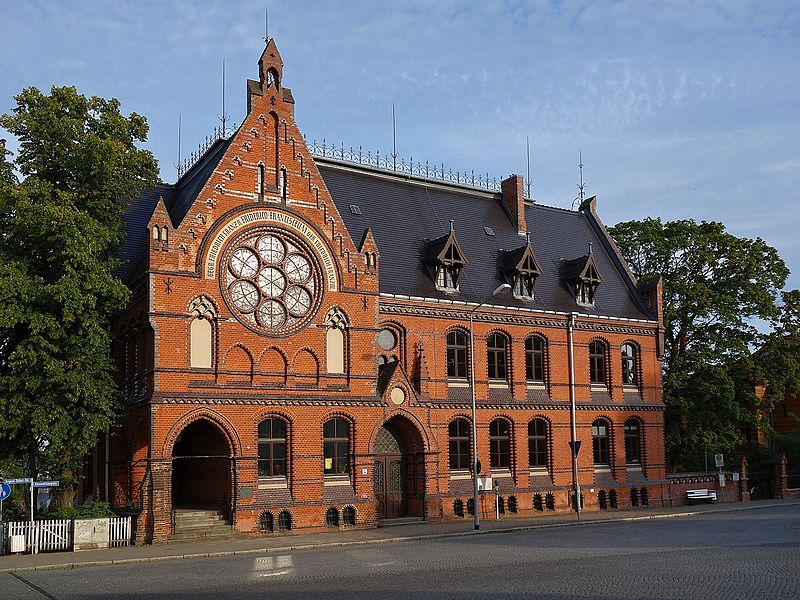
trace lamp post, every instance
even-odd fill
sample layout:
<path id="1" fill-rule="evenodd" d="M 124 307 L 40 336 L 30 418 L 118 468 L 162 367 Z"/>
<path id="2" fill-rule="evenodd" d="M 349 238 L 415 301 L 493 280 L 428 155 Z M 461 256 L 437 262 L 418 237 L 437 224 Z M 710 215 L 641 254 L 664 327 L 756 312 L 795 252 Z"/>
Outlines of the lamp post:
<path id="1" fill-rule="evenodd" d="M 469 313 L 470 341 L 469 350 L 470 368 L 471 405 L 472 417 L 472 454 L 473 496 L 473 518 L 474 530 L 479 530 L 478 492 L 478 473 L 477 440 L 476 400 L 475 379 L 474 338 L 474 314 L 478 309 L 496 296 L 507 292 L 511 290 L 511 286 L 507 283 L 503 283 L 494 290 L 492 294 L 475 307 Z"/>

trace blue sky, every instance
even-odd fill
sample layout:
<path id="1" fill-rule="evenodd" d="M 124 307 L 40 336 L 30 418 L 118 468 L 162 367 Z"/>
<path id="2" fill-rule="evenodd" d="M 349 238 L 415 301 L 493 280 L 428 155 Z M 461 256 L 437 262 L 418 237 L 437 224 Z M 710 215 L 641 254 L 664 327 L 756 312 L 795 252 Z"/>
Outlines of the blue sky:
<path id="1" fill-rule="evenodd" d="M 225 0 L 154 2 L 0 0 L 0 35 L 5 49 L 0 55 L 0 112 L 13 107 L 13 95 L 26 86 L 76 85 L 81 93 L 120 98 L 124 111 L 146 115 L 152 128 L 147 146 L 158 158 L 165 181 L 175 181 L 178 114 L 182 114 L 184 156 L 219 124 L 222 59 L 227 67 L 226 113 L 239 123 L 246 107 L 245 79 L 257 77 L 257 60 L 263 48 L 264 8 L 270 7 L 270 30 L 285 61 L 284 84 L 293 89 L 298 123 L 307 137 L 389 153 L 392 147 L 391 106 L 396 105 L 398 154 L 499 177 L 526 171 L 526 136 L 530 137 L 533 196 L 542 203 L 569 208 L 576 195 L 578 152 L 582 149 L 588 195 L 598 195 L 600 215 L 607 224 L 650 216 L 720 220 L 737 236 L 761 237 L 776 248 L 793 272 L 786 288 L 800 288 L 800 204 L 794 196 L 800 185 L 800 3 L 789 1 L 464 1 L 284 1 L 240 2 Z"/>

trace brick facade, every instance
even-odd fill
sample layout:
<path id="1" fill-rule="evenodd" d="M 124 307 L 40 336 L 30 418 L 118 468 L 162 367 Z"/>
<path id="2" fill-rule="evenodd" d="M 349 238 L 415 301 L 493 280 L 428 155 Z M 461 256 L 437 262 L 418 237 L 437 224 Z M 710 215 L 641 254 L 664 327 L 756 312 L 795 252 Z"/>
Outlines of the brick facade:
<path id="1" fill-rule="evenodd" d="M 124 427 L 111 437 L 109 493 L 113 503 L 137 511 L 139 540 L 164 542 L 172 530 L 172 510 L 177 503 L 219 503 L 237 530 L 258 535 L 265 511 L 271 513 L 274 530 L 286 529 L 288 513 L 292 531 L 326 527 L 325 512 L 335 506 L 344 525 L 345 508 L 357 528 L 377 525 L 376 469 L 387 469 L 383 477 L 400 477 L 402 496 L 394 512 L 432 521 L 465 517 L 471 492 L 470 471 L 450 471 L 448 427 L 455 418 L 470 420 L 470 387 L 448 378 L 446 336 L 454 327 L 466 332 L 474 305 L 381 293 L 380 246 L 367 229 L 365 236 L 349 231 L 294 120 L 294 98 L 283 84 L 283 63 L 272 40 L 259 61 L 259 81 L 248 83 L 248 115 L 231 139 L 217 142 L 208 152 L 221 155 L 205 182 L 198 175 L 203 159 L 178 182 L 196 180 L 203 184 L 184 206 L 165 191 L 149 217 L 139 268 L 127 276 L 134 300 L 113 326 L 119 340 L 114 352 L 129 411 Z M 478 456 L 484 472 L 499 481 L 504 512 L 523 514 L 568 509 L 571 490 L 568 313 L 541 307 L 513 311 L 493 302 L 474 311 L 474 350 Z M 600 495 L 614 492 L 619 508 L 644 499 L 658 500 L 659 487 L 648 483 L 664 479 L 663 408 L 661 393 L 658 318 L 619 318 L 575 311 L 573 348 L 580 479 L 587 511 L 598 508 Z M 254 319 L 235 308 L 230 262 L 234 247 L 273 234 L 311 261 L 310 293 L 296 291 L 273 305 L 244 283 L 239 289 L 262 297 Z M 279 476 L 259 477 L 259 422 L 275 417 L 285 424 L 286 467 Z M 351 447 L 344 472 L 324 474 L 323 428 L 332 417 L 346 422 Z M 497 418 L 509 423 L 509 468 L 491 468 L 490 423 Z M 543 469 L 529 468 L 528 425 L 536 417 L 546 421 L 547 466 Z M 192 322 L 204 318 L 211 326 L 211 366 L 192 367 Z M 505 383 L 488 380 L 487 336 L 499 332 L 507 342 Z M 544 339 L 544 383 L 526 382 L 525 339 L 533 334 Z M 504 187 L 510 227 L 523 236 L 526 226 L 521 177 Z M 609 426 L 608 470 L 593 465 L 592 422 L 604 418 Z M 399 467 L 388 461 L 377 467 L 376 444 L 386 423 L 402 449 Z M 607 349 L 606 385 L 590 384 L 589 344 L 600 339 Z M 639 464 L 626 464 L 624 424 L 632 418 L 641 427 Z M 637 348 L 635 382 L 624 386 L 620 350 L 625 343 Z M 331 326 L 343 330 L 343 372 L 328 373 L 336 343 L 327 341 Z M 393 331 L 395 346 L 382 349 L 377 336 L 384 328 Z M 494 518 L 493 496 L 482 498 L 481 516 Z M 588 221 L 598 223 L 592 202 L 581 209 Z M 274 285 L 287 286 L 286 276 Z"/>

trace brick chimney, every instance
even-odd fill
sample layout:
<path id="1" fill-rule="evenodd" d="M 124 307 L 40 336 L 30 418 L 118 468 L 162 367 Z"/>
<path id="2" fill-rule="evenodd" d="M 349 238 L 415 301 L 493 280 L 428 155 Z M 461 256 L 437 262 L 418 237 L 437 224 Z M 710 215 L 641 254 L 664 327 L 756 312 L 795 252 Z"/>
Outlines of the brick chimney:
<path id="1" fill-rule="evenodd" d="M 525 216 L 524 197 L 524 177 L 514 174 L 501 182 L 501 191 L 503 203 L 511 215 L 516 226 L 518 234 L 523 235 L 527 232 Z"/>

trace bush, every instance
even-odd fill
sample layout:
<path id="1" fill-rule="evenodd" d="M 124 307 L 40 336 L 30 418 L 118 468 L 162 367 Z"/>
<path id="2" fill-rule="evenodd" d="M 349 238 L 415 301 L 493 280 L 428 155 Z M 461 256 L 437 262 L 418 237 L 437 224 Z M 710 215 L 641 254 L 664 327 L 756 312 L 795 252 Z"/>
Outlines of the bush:
<path id="1" fill-rule="evenodd" d="M 48 513 L 47 518 L 54 519 L 86 519 L 111 517 L 115 515 L 107 502 L 101 501 L 95 501 L 77 508 L 73 507 L 65 507 L 54 512 Z"/>

